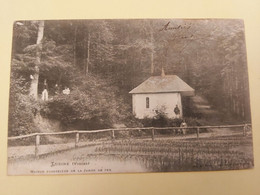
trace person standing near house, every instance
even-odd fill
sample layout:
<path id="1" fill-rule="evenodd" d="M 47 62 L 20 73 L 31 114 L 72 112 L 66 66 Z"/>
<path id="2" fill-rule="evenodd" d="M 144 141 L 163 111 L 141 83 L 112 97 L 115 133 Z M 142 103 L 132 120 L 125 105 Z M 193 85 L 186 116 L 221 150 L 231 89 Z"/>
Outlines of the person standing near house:
<path id="1" fill-rule="evenodd" d="M 188 126 L 186 122 L 185 121 L 184 119 L 180 126 L 181 127 L 187 127 Z M 185 135 L 187 131 L 187 129 L 186 128 L 182 128 L 182 132 L 184 136 Z"/>
<path id="2" fill-rule="evenodd" d="M 176 118 L 180 118 L 180 110 L 177 104 L 175 108 L 174 107 L 174 112 L 176 116 Z"/>

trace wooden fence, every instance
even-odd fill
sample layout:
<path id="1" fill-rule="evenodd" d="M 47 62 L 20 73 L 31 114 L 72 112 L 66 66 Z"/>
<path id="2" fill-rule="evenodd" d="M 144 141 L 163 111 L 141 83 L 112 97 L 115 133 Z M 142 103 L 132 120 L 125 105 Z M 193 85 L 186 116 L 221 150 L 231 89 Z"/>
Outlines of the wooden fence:
<path id="1" fill-rule="evenodd" d="M 170 130 L 182 131 L 182 133 L 187 130 L 190 129 L 195 129 L 196 131 L 196 136 L 198 140 L 200 136 L 200 130 L 202 129 L 223 128 L 234 128 L 243 127 L 243 131 L 241 133 L 245 136 L 246 136 L 251 127 L 251 124 L 242 124 L 240 125 L 232 125 L 212 126 L 199 126 L 179 127 L 155 127 L 135 128 L 131 128 L 111 129 L 91 130 L 75 130 L 63 132 L 42 133 L 35 133 L 31 134 L 12 137 L 8 137 L 8 140 L 17 140 L 25 138 L 34 137 L 35 135 L 35 157 L 39 156 L 40 137 L 42 136 L 51 135 L 58 135 L 75 134 L 75 148 L 78 147 L 79 142 L 80 138 L 80 134 L 87 134 L 96 133 L 107 132 L 111 132 L 111 139 L 115 139 L 115 131 L 130 131 L 143 130 L 147 130 L 151 132 L 151 139 L 154 140 L 155 138 L 155 131 Z"/>

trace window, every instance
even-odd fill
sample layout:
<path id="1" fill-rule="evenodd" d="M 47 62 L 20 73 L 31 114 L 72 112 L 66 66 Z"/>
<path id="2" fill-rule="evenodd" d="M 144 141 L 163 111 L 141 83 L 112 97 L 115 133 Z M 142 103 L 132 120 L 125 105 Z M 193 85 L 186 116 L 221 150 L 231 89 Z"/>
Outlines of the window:
<path id="1" fill-rule="evenodd" d="M 146 108 L 149 108 L 149 97 L 146 97 Z"/>

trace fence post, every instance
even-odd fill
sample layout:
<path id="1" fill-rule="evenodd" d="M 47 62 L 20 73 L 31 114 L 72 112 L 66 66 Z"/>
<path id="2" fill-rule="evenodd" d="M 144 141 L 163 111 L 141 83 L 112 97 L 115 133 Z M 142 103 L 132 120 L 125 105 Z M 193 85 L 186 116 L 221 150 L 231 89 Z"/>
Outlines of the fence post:
<path id="1" fill-rule="evenodd" d="M 115 134 L 113 129 L 112 132 L 112 139 L 115 139 Z"/>
<path id="2" fill-rule="evenodd" d="M 243 136 L 246 136 L 247 126 L 247 124 L 245 124 L 243 128 Z"/>
<path id="3" fill-rule="evenodd" d="M 152 128 L 152 141 L 154 141 L 154 128 Z"/>
<path id="4" fill-rule="evenodd" d="M 199 129 L 201 128 L 197 127 L 196 132 L 197 136 L 197 140 L 199 137 Z"/>
<path id="5" fill-rule="evenodd" d="M 75 142 L 75 148 L 78 147 L 79 139 L 79 132 L 76 133 Z"/>
<path id="6" fill-rule="evenodd" d="M 38 159 L 39 153 L 40 139 L 40 135 L 37 134 L 36 136 L 35 149 L 35 157 L 37 157 Z"/>

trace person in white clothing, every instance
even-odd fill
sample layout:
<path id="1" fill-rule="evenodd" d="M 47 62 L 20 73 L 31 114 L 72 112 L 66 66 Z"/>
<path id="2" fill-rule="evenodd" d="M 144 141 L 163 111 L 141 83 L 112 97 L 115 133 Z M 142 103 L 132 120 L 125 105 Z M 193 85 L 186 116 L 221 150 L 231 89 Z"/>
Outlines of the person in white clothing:
<path id="1" fill-rule="evenodd" d="M 44 81 L 44 89 L 42 93 L 42 100 L 44 101 L 48 101 L 48 94 L 47 87 L 48 89 L 46 78 Z"/>

